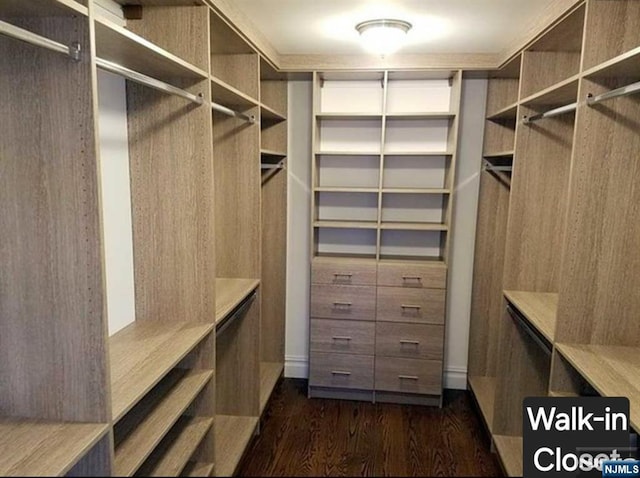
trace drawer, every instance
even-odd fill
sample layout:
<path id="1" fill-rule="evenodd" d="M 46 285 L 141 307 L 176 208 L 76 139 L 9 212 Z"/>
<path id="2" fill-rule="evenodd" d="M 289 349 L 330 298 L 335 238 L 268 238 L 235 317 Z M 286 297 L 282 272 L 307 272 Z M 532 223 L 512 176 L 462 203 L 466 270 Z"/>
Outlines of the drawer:
<path id="1" fill-rule="evenodd" d="M 309 384 L 312 386 L 346 388 L 350 389 L 373 390 L 374 360 L 373 356 L 361 355 L 334 354 L 315 352 L 310 352 L 310 369 Z"/>
<path id="2" fill-rule="evenodd" d="M 375 371 L 375 386 L 376 390 L 395 392 L 415 393 L 424 394 L 441 395 L 442 391 L 442 361 L 436 361 L 401 358 L 376 358 Z"/>
<path id="3" fill-rule="evenodd" d="M 375 333 L 375 323 L 373 322 L 320 319 L 312 318 L 310 328 L 310 349 L 314 352 L 325 352 L 346 353 L 368 355 L 374 355 Z"/>
<path id="4" fill-rule="evenodd" d="M 376 356 L 438 360 L 443 360 L 444 336 L 444 326 L 440 325 L 396 323 L 386 322 L 376 322 Z"/>
<path id="5" fill-rule="evenodd" d="M 416 264 L 397 262 L 381 262 L 378 266 L 378 285 L 392 287 L 423 288 L 446 289 L 447 269 L 442 263 L 426 264 Z"/>
<path id="6" fill-rule="evenodd" d="M 318 318 L 331 318 L 353 320 L 368 320 L 373 321 L 375 316 L 376 287 L 323 285 L 313 284 L 311 290 L 311 317 Z"/>
<path id="7" fill-rule="evenodd" d="M 311 283 L 316 284 L 347 285 L 376 285 L 376 276 L 377 270 L 375 261 L 371 260 L 354 259 L 314 258 L 312 265 L 312 272 Z"/>
<path id="8" fill-rule="evenodd" d="M 377 287 L 377 320 L 414 323 L 444 324 L 446 291 L 442 289 L 418 289 L 390 287 Z"/>

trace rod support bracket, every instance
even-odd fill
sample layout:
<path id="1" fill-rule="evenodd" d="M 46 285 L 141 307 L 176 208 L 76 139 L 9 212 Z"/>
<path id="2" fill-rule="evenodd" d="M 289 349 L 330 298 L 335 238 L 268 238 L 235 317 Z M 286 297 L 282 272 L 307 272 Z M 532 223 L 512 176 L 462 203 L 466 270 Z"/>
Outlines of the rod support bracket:
<path id="1" fill-rule="evenodd" d="M 78 42 L 72 42 L 69 47 L 69 55 L 71 59 L 75 62 L 80 62 L 81 60 L 82 48 L 80 43 Z"/>

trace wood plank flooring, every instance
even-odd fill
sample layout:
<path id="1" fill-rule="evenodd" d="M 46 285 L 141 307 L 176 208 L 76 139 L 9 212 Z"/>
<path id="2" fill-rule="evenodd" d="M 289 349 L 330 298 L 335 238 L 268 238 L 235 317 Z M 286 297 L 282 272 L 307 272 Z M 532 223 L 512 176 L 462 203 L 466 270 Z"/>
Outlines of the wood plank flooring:
<path id="1" fill-rule="evenodd" d="M 285 379 L 278 385 L 263 417 L 260 435 L 254 440 L 238 470 L 238 476 L 503 476 L 497 458 L 489 452 L 489 441 L 467 391 L 446 391 L 444 408 L 421 407 L 306 398 L 306 380 Z"/>

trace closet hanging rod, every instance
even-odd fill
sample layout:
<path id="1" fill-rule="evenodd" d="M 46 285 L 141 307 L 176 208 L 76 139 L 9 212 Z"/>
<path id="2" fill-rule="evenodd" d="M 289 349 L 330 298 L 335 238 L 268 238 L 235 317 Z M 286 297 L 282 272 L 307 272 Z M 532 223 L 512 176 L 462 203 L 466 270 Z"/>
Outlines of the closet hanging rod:
<path id="1" fill-rule="evenodd" d="M 632 84 L 595 96 L 588 94 L 586 102 L 589 106 L 599 103 L 603 101 L 623 96 L 631 95 L 640 92 L 640 81 Z"/>
<path id="2" fill-rule="evenodd" d="M 204 101 L 202 96 L 191 93 L 164 82 L 138 72 L 127 68 L 115 63 L 99 58 L 96 59 L 97 68 L 116 74 L 134 82 L 141 84 L 165 93 L 181 97 L 199 105 L 203 105 Z"/>
<path id="3" fill-rule="evenodd" d="M 76 61 L 80 60 L 81 48 L 79 43 L 74 43 L 69 46 L 63 44 L 11 24 L 0 20 L 0 34 L 40 47 L 69 56 L 71 58 Z"/>
<path id="4" fill-rule="evenodd" d="M 255 117 L 247 115 L 243 113 L 238 112 L 231 109 L 222 105 L 212 102 L 211 105 L 213 110 L 221 113 L 231 117 L 234 117 L 245 120 L 247 122 L 253 124 L 255 123 Z"/>
<path id="5" fill-rule="evenodd" d="M 543 113 L 538 114 L 531 116 L 524 116 L 523 121 L 524 124 L 529 124 L 536 121 L 547 118 L 553 117 L 567 113 L 575 111 L 577 109 L 578 103 L 576 102 L 570 104 L 553 109 Z"/>

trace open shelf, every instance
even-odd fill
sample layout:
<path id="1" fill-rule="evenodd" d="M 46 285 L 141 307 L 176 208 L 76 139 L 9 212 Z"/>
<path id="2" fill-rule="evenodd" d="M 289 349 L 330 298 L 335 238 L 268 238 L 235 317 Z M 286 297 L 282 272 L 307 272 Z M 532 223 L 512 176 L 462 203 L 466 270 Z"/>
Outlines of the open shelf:
<path id="1" fill-rule="evenodd" d="M 404 230 L 427 231 L 447 231 L 449 227 L 445 224 L 431 223 L 405 222 L 381 222 L 380 228 L 384 230 Z"/>
<path id="2" fill-rule="evenodd" d="M 610 397 L 628 397 L 630 402 L 630 421 L 633 428 L 640 431 L 640 387 L 638 381 L 640 374 L 640 347 L 601 345 L 556 344 L 556 350 L 574 367 L 577 372 L 603 396 Z"/>
<path id="3" fill-rule="evenodd" d="M 33 420 L 13 418 L 0 418 L 0 476 L 57 476 L 64 475 L 108 432 L 109 428 L 107 424 L 54 422 L 45 422 Z"/>
<path id="4" fill-rule="evenodd" d="M 516 119 L 518 103 L 516 102 L 490 114 L 487 119 L 491 120 L 495 120 L 497 119 L 501 120 L 506 119 Z"/>
<path id="5" fill-rule="evenodd" d="M 0 6 L 0 16 L 5 18 L 18 17 L 53 17 L 77 15 L 88 16 L 88 11 L 87 7 L 73 0 L 31 0 L 27 2 L 23 0 L 3 0 Z"/>
<path id="6" fill-rule="evenodd" d="M 376 260 L 376 254 L 360 253 L 349 253 L 327 252 L 319 252 L 314 254 L 313 258 L 319 258 L 342 259 L 353 259 L 372 260 Z"/>
<path id="7" fill-rule="evenodd" d="M 603 63 L 595 66 L 584 72 L 583 75 L 588 78 L 598 79 L 599 78 L 636 78 L 640 77 L 640 46 Z"/>
<path id="8" fill-rule="evenodd" d="M 272 108 L 264 104 L 260 104 L 261 112 L 261 120 L 271 122 L 279 122 L 286 121 L 286 114 L 278 112 Z"/>
<path id="9" fill-rule="evenodd" d="M 287 156 L 286 152 L 282 151 L 276 151 L 265 149 L 261 149 L 260 152 L 262 158 L 271 161 L 276 162 L 287 157 Z"/>
<path id="10" fill-rule="evenodd" d="M 159 384 L 156 393 L 142 401 L 139 406 L 133 409 L 119 424 L 125 428 L 124 432 L 130 431 L 118 442 L 118 427 L 116 427 L 116 438 L 114 472 L 116 476 L 129 476 L 134 474 L 156 448 L 162 439 L 171 429 L 177 421 L 213 376 L 213 372 L 209 370 L 196 370 L 188 372 L 174 370 L 165 378 L 169 382 Z M 133 426 L 132 431 L 126 430 L 129 420 Z M 170 375 L 185 375 L 179 378 Z M 142 475 L 148 476 L 147 472 Z"/>
<path id="11" fill-rule="evenodd" d="M 566 79 L 543 90 L 523 99 L 520 103 L 530 107 L 540 107 L 559 106 L 571 103 L 577 100 L 579 81 L 579 75 L 575 75 L 570 78 Z"/>
<path id="12" fill-rule="evenodd" d="M 211 476 L 214 466 L 212 463 L 207 463 L 189 461 L 181 473 L 182 476 L 195 477 L 207 477 Z"/>
<path id="13" fill-rule="evenodd" d="M 316 192 L 329 192 L 333 193 L 337 192 L 344 193 L 378 193 L 378 188 L 354 187 L 317 187 L 313 189 Z"/>
<path id="14" fill-rule="evenodd" d="M 371 152 L 363 151 L 347 151 L 329 150 L 324 151 L 317 151 L 315 154 L 318 156 L 380 156 L 380 151 L 369 151 Z"/>
<path id="15" fill-rule="evenodd" d="M 356 112 L 324 112 L 316 115 L 316 118 L 320 120 L 334 120 L 367 119 L 382 119 L 382 113 Z"/>
<path id="16" fill-rule="evenodd" d="M 247 109 L 258 106 L 258 101 L 220 79 L 214 76 L 211 76 L 212 96 L 213 101 L 228 107 L 242 109 Z"/>
<path id="17" fill-rule="evenodd" d="M 217 457 L 216 468 L 216 476 L 232 476 L 243 455 L 243 454 L 254 434 L 258 421 L 257 417 L 236 416 L 224 415 L 216 415 L 214 427 L 215 435 L 215 456 Z"/>
<path id="18" fill-rule="evenodd" d="M 417 120 L 422 119 L 450 119 L 455 118 L 456 114 L 448 111 L 444 111 L 440 112 L 398 112 L 386 113 L 386 117 L 390 119 L 398 119 L 400 120 L 405 119 L 409 120 L 413 119 Z"/>
<path id="19" fill-rule="evenodd" d="M 399 263 L 414 262 L 425 263 L 430 265 L 435 264 L 441 265 L 446 268 L 447 267 L 443 257 L 433 256 L 424 256 L 400 254 L 391 254 L 389 253 L 385 254 L 381 253 L 378 262 L 383 263 Z"/>
<path id="20" fill-rule="evenodd" d="M 394 156 L 432 156 L 441 157 L 452 156 L 452 153 L 448 151 L 423 150 L 415 150 L 413 151 L 384 151 L 383 154 L 385 157 Z"/>
<path id="21" fill-rule="evenodd" d="M 125 67 L 155 78 L 163 79 L 174 78 L 190 79 L 196 81 L 206 79 L 209 75 L 202 70 L 163 49 L 134 33 L 103 18 L 99 17 L 95 19 L 96 53 L 99 58 L 113 62 Z"/>
<path id="22" fill-rule="evenodd" d="M 328 228 L 351 229 L 377 229 L 378 223 L 371 221 L 314 221 L 314 228 Z"/>
<path id="23" fill-rule="evenodd" d="M 523 455 L 523 437 L 505 436 L 498 435 L 493 437 L 494 443 L 504 469 L 508 476 L 518 477 L 523 475 L 523 463 L 522 459 Z"/>
<path id="24" fill-rule="evenodd" d="M 383 194 L 432 194 L 439 195 L 450 194 L 451 190 L 444 188 L 383 188 L 382 191 Z"/>
<path id="25" fill-rule="evenodd" d="M 541 334 L 551 343 L 553 343 L 555 334 L 558 302 L 558 293 L 546 293 L 519 291 L 513 291 L 505 290 L 504 294 L 508 301 L 516 307 Z"/>
<path id="26" fill-rule="evenodd" d="M 213 417 L 194 417 L 182 416 L 176 424 L 141 468 L 138 474 L 140 476 L 184 476 L 181 472 L 213 424 Z"/>
<path id="27" fill-rule="evenodd" d="M 126 413 L 146 394 L 199 343 L 214 329 L 214 323 L 143 321 L 136 321 L 110 338 L 109 345 L 111 368 L 112 414 L 115 423 Z"/>
<path id="28" fill-rule="evenodd" d="M 507 150 L 505 151 L 483 153 L 483 157 L 488 159 L 491 158 L 506 158 L 513 157 L 514 155 L 514 150 Z"/>
<path id="29" fill-rule="evenodd" d="M 271 395 L 284 369 L 284 364 L 277 362 L 266 362 L 262 361 L 260 365 L 260 413 L 264 410 Z"/>
<path id="30" fill-rule="evenodd" d="M 244 279 L 218 278 L 216 281 L 216 316 L 215 320 L 216 324 L 221 321 L 242 302 L 259 286 L 260 282 L 258 279 Z"/>
<path id="31" fill-rule="evenodd" d="M 476 377 L 468 376 L 468 382 L 477 402 L 488 430 L 492 431 L 494 409 L 496 386 L 496 377 Z"/>

